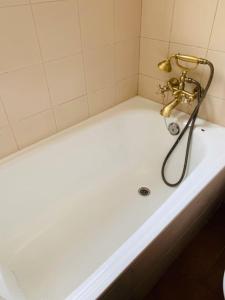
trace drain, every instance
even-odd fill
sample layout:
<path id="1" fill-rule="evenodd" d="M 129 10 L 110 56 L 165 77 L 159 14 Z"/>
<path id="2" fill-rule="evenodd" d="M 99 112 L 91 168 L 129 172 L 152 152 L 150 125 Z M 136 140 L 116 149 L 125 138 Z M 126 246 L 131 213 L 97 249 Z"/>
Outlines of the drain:
<path id="1" fill-rule="evenodd" d="M 138 191 L 138 193 L 142 196 L 149 196 L 151 193 L 150 189 L 146 187 L 141 187 Z"/>
<path id="2" fill-rule="evenodd" d="M 174 122 L 173 122 L 169 124 L 168 129 L 171 135 L 178 135 L 180 132 L 180 128 L 178 124 Z"/>

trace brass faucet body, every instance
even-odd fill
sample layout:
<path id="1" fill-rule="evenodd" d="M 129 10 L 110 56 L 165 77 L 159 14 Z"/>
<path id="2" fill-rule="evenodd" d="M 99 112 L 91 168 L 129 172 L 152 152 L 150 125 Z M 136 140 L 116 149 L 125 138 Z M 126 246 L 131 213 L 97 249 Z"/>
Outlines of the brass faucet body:
<path id="1" fill-rule="evenodd" d="M 170 117 L 172 110 L 176 108 L 180 103 L 193 103 L 197 97 L 198 93 L 195 88 L 190 92 L 186 90 L 186 83 L 192 83 L 192 79 L 187 77 L 187 72 L 196 68 L 200 64 L 206 64 L 207 61 L 204 59 L 192 56 L 183 55 L 179 54 L 175 54 L 168 59 L 158 64 L 159 69 L 167 72 L 171 72 L 172 68 L 171 63 L 171 59 L 175 59 L 177 66 L 182 69 L 182 73 L 180 78 L 172 78 L 167 82 L 165 86 L 159 86 L 162 95 L 166 95 L 164 94 L 170 91 L 173 97 L 173 100 L 163 107 L 161 111 L 161 115 L 165 117 Z M 188 62 L 195 64 L 193 68 L 189 68 L 181 64 L 180 61 Z"/>
<path id="2" fill-rule="evenodd" d="M 185 90 L 186 86 L 186 83 L 190 80 L 187 76 L 187 71 L 183 71 L 179 79 L 175 78 L 171 78 L 167 83 L 165 86 L 160 86 L 161 93 L 164 95 L 167 92 L 171 92 L 172 96 L 173 96 L 173 100 L 163 107 L 161 111 L 161 115 L 165 117 L 170 117 L 172 110 L 173 110 L 181 103 L 193 103 L 196 98 L 198 93 L 194 88 L 192 92 L 189 92 Z"/>

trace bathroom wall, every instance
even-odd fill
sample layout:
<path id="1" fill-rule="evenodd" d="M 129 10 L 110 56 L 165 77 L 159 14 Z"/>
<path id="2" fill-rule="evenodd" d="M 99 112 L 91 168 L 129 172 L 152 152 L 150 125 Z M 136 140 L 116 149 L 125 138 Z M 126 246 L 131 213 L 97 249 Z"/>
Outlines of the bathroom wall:
<path id="1" fill-rule="evenodd" d="M 0 157 L 5 156 L 81 121 L 137 94 L 138 82 L 139 52 L 140 22 L 141 18 L 141 0 L 58 0 L 54 1 L 46 0 L 0 0 Z"/>
<path id="2" fill-rule="evenodd" d="M 205 57 L 213 62 L 215 66 L 215 77 L 213 83 L 205 100 L 200 113 L 201 117 L 211 121 L 225 126 L 225 0 L 142 0 L 141 49 L 139 85 L 139 94 L 150 99 L 161 102 L 162 98 L 158 92 L 157 86 L 161 83 L 168 79 L 168 75 L 158 70 L 157 67 L 158 62 L 164 60 L 167 56 L 178 52 L 198 56 Z M 204 85 L 208 74 L 206 67 L 201 66 L 194 72 L 190 75 L 201 81 Z M 169 75 L 169 77 L 179 74 L 175 67 L 175 72 Z M 192 107 L 184 106 L 187 111 L 191 111 Z"/>

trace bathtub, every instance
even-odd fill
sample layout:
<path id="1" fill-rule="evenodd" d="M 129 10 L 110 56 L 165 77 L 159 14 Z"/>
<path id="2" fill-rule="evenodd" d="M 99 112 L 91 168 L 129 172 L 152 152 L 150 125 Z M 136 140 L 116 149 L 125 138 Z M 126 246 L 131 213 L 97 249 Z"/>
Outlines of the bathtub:
<path id="1" fill-rule="evenodd" d="M 140 299 L 145 287 L 154 282 L 190 234 L 218 203 L 216 196 L 224 185 L 225 175 L 225 128 L 198 119 L 194 133 L 191 157 L 186 178 L 178 188 L 170 188 L 163 183 L 160 173 L 163 159 L 176 138 L 169 134 L 159 113 L 161 105 L 139 97 L 135 97 L 101 114 L 2 160 L 0 166 L 0 299 L 13 300 L 61 300 L 109 298 L 116 299 L 129 299 L 129 293 L 136 299 Z M 185 147 L 185 140 L 171 159 L 167 169 L 167 176 L 173 181 L 180 175 Z M 151 192 L 149 196 L 143 197 L 137 192 L 141 186 L 148 187 Z M 188 117 L 182 113 L 177 113 L 177 119 L 182 127 Z"/>

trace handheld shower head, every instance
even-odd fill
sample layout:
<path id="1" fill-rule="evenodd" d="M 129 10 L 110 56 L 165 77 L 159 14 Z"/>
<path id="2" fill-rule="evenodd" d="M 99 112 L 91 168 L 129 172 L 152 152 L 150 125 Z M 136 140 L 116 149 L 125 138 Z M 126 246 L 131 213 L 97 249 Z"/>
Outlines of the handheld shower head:
<path id="1" fill-rule="evenodd" d="M 207 64 L 207 60 L 193 56 L 183 55 L 179 53 L 174 55 L 161 62 L 158 64 L 158 68 L 162 71 L 166 72 L 170 72 L 172 71 L 172 67 L 171 60 L 174 59 L 178 67 L 185 71 L 189 71 L 193 70 L 200 64 Z M 180 61 L 181 61 L 194 64 L 194 67 L 192 68 L 185 66 L 180 63 Z"/>
<path id="2" fill-rule="evenodd" d="M 165 60 L 159 63 L 158 66 L 158 67 L 161 71 L 170 72 L 172 71 L 172 66 L 170 60 L 171 59 L 166 59 L 168 60 Z"/>

